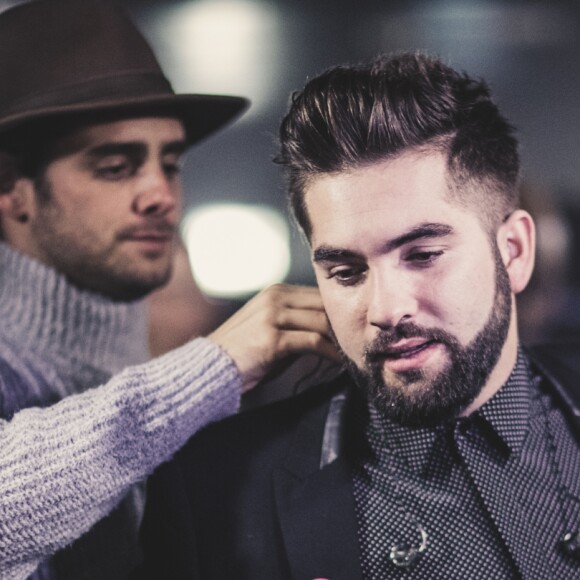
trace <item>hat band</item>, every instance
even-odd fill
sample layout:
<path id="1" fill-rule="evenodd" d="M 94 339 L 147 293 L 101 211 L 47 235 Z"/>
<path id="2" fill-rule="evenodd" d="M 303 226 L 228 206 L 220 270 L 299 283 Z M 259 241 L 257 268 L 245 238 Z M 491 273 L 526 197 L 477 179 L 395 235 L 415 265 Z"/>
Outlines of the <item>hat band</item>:
<path id="1" fill-rule="evenodd" d="M 0 117 L 6 117 L 26 113 L 32 113 L 36 110 L 64 107 L 82 108 L 83 106 L 104 105 L 109 101 L 117 101 L 125 99 L 134 99 L 139 100 L 149 96 L 173 95 L 174 92 L 169 82 L 161 73 L 138 73 L 119 76 L 94 79 L 72 85 L 61 86 L 55 89 L 20 100 L 0 113 Z"/>

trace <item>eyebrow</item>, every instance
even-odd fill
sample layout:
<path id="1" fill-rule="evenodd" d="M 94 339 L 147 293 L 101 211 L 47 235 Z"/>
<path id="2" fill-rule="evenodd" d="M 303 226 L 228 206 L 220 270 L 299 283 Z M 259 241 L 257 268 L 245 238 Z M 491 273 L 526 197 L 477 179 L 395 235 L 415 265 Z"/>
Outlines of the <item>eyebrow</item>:
<path id="1" fill-rule="evenodd" d="M 414 227 L 407 232 L 387 242 L 384 246 L 384 251 L 388 253 L 412 242 L 423 239 L 433 239 L 445 237 L 453 233 L 453 228 L 447 224 L 435 223 L 423 223 Z M 323 245 L 315 249 L 312 256 L 315 263 L 324 262 L 338 262 L 345 259 L 362 258 L 359 254 L 349 250 Z"/>
<path id="2" fill-rule="evenodd" d="M 139 142 L 115 142 L 113 143 L 105 143 L 92 147 L 86 151 L 86 155 L 91 158 L 100 158 L 117 155 L 128 155 L 134 157 L 144 157 L 147 155 L 148 147 L 146 144 Z M 166 143 L 162 146 L 161 151 L 162 155 L 173 154 L 180 155 L 186 150 L 186 143 L 183 139 Z"/>
<path id="3" fill-rule="evenodd" d="M 430 239 L 434 239 L 447 236 L 453 233 L 453 229 L 450 225 L 438 223 L 423 223 L 413 228 L 408 232 L 388 242 L 385 249 L 389 251 L 395 250 L 408 243 L 427 238 Z"/>
<path id="4" fill-rule="evenodd" d="M 163 145 L 162 148 L 162 154 L 175 154 L 180 155 L 184 153 L 187 148 L 186 140 L 180 140 L 178 141 L 173 141 Z"/>

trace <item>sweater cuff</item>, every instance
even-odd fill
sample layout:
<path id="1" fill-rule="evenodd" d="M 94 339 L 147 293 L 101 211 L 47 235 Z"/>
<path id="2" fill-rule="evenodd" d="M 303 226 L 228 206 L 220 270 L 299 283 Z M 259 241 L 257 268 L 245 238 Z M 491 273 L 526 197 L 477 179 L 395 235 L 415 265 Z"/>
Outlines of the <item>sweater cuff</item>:
<path id="1" fill-rule="evenodd" d="M 157 383 L 153 375 L 158 375 L 160 383 L 173 382 L 173 391 L 180 394 L 174 396 L 186 407 L 191 403 L 191 409 L 195 416 L 195 423 L 198 428 L 206 424 L 217 421 L 237 412 L 240 406 L 242 382 L 239 372 L 232 358 L 214 342 L 206 338 L 196 338 L 183 346 L 145 364 L 140 368 L 147 368 L 148 382 Z"/>

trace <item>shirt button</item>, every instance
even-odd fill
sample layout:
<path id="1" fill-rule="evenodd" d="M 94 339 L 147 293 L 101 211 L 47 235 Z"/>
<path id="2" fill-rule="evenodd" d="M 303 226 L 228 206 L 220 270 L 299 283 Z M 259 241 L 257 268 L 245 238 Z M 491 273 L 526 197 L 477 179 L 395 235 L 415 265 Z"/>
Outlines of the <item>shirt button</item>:
<path id="1" fill-rule="evenodd" d="M 470 420 L 468 419 L 460 419 L 457 424 L 456 431 L 457 434 L 461 436 L 465 436 L 469 434 L 471 432 L 472 424 Z"/>

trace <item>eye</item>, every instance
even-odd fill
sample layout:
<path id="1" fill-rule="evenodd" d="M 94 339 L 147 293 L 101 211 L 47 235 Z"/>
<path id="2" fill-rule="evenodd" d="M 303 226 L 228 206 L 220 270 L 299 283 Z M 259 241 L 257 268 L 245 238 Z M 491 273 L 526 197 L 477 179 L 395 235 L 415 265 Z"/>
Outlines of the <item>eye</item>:
<path id="1" fill-rule="evenodd" d="M 178 163 L 163 163 L 163 170 L 168 179 L 173 179 L 181 173 L 181 165 Z"/>
<path id="2" fill-rule="evenodd" d="M 406 261 L 421 266 L 427 266 L 433 264 L 438 258 L 444 254 L 444 250 L 411 250 L 405 258 Z"/>
<path id="3" fill-rule="evenodd" d="M 100 161 L 95 168 L 95 175 L 100 178 L 111 181 L 116 181 L 128 178 L 134 174 L 135 170 L 134 164 L 125 158 L 117 158 L 105 159 Z"/>
<path id="4" fill-rule="evenodd" d="M 327 274 L 327 279 L 334 279 L 339 284 L 343 286 L 351 286 L 355 285 L 363 280 L 367 269 L 365 265 L 355 265 L 353 266 L 341 266 L 330 269 Z"/>
<path id="5" fill-rule="evenodd" d="M 173 179 L 181 173 L 182 166 L 181 165 L 181 158 L 176 155 L 168 155 L 163 159 L 162 163 L 162 167 L 165 174 L 168 179 Z"/>

